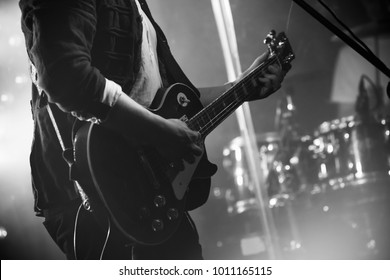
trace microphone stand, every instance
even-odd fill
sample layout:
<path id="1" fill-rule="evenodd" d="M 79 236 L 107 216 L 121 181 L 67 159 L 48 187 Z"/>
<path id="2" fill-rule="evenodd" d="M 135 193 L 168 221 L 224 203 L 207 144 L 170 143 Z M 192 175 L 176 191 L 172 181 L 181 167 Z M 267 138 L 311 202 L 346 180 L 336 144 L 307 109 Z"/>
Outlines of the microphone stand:
<path id="1" fill-rule="evenodd" d="M 359 44 L 344 33 L 338 27 L 334 25 L 328 20 L 303 0 L 292 0 L 308 13 L 322 24 L 332 32 L 353 49 L 363 57 L 370 63 L 379 70 L 390 79 L 390 70 L 378 57 L 373 54 L 368 52 Z M 387 95 L 390 99 L 390 82 L 389 82 L 386 89 Z"/>

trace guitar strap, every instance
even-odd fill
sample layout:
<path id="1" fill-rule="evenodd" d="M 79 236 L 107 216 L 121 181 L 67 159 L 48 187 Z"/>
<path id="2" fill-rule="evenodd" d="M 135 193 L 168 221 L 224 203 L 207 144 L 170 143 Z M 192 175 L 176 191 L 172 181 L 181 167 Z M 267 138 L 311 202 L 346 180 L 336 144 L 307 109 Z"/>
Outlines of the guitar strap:
<path id="1" fill-rule="evenodd" d="M 56 121 L 52 108 L 51 109 L 52 104 L 48 102 L 47 107 L 47 111 L 49 115 L 57 136 L 59 142 L 63 152 L 63 157 L 68 164 L 69 168 L 69 178 L 73 181 L 74 185 L 82 200 L 82 203 L 86 211 L 92 211 L 92 210 L 89 198 L 84 191 L 78 182 L 73 173 L 73 166 L 74 162 L 73 153 L 73 145 L 69 146 L 70 145 L 66 146 L 63 139 L 64 139 L 61 135 L 60 130 Z"/>
<path id="2" fill-rule="evenodd" d="M 91 211 L 89 199 L 78 182 L 74 178 L 72 171 L 72 167 L 74 163 L 73 154 L 73 145 L 70 141 L 66 141 L 67 138 L 62 137 L 60 128 L 56 120 L 55 113 L 56 108 L 52 108 L 52 104 L 47 101 L 46 108 L 58 140 L 58 142 L 62 150 L 62 155 L 64 159 L 67 163 L 69 167 L 69 178 L 73 181 L 76 191 L 80 196 L 82 200 L 83 205 L 86 210 Z M 38 90 L 39 100 L 38 102 L 41 103 L 43 99 L 47 99 L 46 95 L 42 88 L 39 87 L 38 82 L 38 74 L 36 68 L 30 59 L 29 61 L 30 65 L 30 70 L 31 80 Z"/>

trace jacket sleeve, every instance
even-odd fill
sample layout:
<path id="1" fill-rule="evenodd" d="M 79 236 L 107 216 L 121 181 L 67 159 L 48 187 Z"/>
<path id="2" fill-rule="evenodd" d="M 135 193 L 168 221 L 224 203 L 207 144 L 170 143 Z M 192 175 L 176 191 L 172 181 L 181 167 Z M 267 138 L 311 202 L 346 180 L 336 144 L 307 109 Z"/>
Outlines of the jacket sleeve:
<path id="1" fill-rule="evenodd" d="M 49 101 L 55 103 L 64 111 L 86 111 L 101 100 L 106 81 L 103 75 L 91 63 L 91 50 L 96 28 L 96 5 L 94 0 L 43 0 L 34 2 L 31 12 L 30 24 L 33 35 L 32 45 L 30 51 L 30 57 L 37 70 L 39 87 L 47 94 Z"/>

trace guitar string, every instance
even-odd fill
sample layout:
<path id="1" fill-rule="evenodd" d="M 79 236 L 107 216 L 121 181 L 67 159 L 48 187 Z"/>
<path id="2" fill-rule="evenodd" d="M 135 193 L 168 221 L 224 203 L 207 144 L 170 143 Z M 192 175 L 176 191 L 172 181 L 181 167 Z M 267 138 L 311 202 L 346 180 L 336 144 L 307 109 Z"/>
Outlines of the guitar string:
<path id="1" fill-rule="evenodd" d="M 236 91 L 244 88 L 247 89 L 245 85 L 246 84 L 238 84 L 235 90 L 233 90 L 231 95 L 224 98 L 224 102 L 226 102 L 230 104 L 228 106 L 224 106 L 221 104 L 219 104 L 219 107 L 224 107 L 224 109 L 222 110 L 212 118 L 208 118 L 211 120 L 209 122 L 202 126 L 201 127 L 199 131 L 204 136 L 208 134 L 214 126 L 214 124 L 218 124 L 220 123 L 230 115 L 230 112 L 236 109 L 238 105 L 242 104 L 242 103 L 245 99 L 247 96 L 243 95 L 239 96 L 238 98 L 233 95 L 236 94 Z M 253 93 L 251 92 L 247 95 L 251 95 Z"/>
<path id="2" fill-rule="evenodd" d="M 236 90 L 232 90 L 229 94 L 220 99 L 224 101 L 230 101 L 233 97 L 234 101 L 228 105 L 230 106 L 225 106 L 225 110 L 223 110 L 216 115 L 213 119 L 209 118 L 209 122 L 203 126 L 199 125 L 199 130 L 204 138 L 212 129 L 214 122 L 218 124 L 229 116 L 232 109 L 235 109 L 236 105 L 240 103 L 249 96 L 253 94 L 253 91 L 258 88 L 249 87 L 248 85 L 252 85 L 252 80 L 254 76 L 258 75 L 258 72 L 263 70 L 267 66 L 277 61 L 281 66 L 282 64 L 280 60 L 278 55 L 269 60 L 264 64 L 259 66 L 254 70 L 245 78 L 236 85 Z M 241 87 L 249 91 L 250 94 L 237 96 L 236 92 L 238 87 Z M 206 114 L 209 109 L 204 112 L 202 112 Z M 225 114 L 228 110 L 229 114 Z M 199 118 L 204 119 L 202 116 Z M 214 107 L 214 105 L 209 107 Z"/>
<path id="3" fill-rule="evenodd" d="M 200 133 L 204 136 L 211 132 L 214 126 L 214 124 L 218 124 L 220 123 L 229 116 L 231 111 L 236 109 L 237 105 L 241 105 L 243 102 L 247 97 L 252 95 L 253 93 L 257 88 L 247 86 L 249 85 L 247 84 L 251 85 L 251 82 L 247 81 L 246 82 L 239 84 L 233 92 L 233 94 L 225 99 L 227 101 L 231 100 L 233 97 L 233 102 L 230 103 L 228 107 L 227 105 L 224 110 L 223 110 L 213 118 L 208 118 L 210 119 L 209 123 L 206 123 L 206 125 L 202 126 L 200 130 Z M 249 93 L 245 95 L 241 95 L 237 97 L 237 93 L 236 95 L 235 91 L 240 90 L 239 87 L 246 89 Z M 228 112 L 228 114 L 225 113 Z"/>
<path id="4" fill-rule="evenodd" d="M 241 100 L 237 99 L 236 90 L 231 90 L 227 95 L 223 95 L 215 100 L 216 101 L 211 104 L 202 111 L 201 111 L 190 120 L 199 124 L 199 129 L 202 135 L 202 130 L 207 129 L 208 124 L 202 126 L 200 123 L 200 119 L 204 119 L 203 115 L 210 115 L 210 111 L 217 107 L 225 107 L 225 109 L 219 112 L 213 118 L 214 122 L 219 121 L 223 118 L 223 114 L 228 110 L 229 110 L 237 104 L 237 102 L 240 102 L 246 97 L 242 95 L 238 96 Z M 249 83 L 248 80 L 251 80 L 252 76 L 257 75 L 258 72 L 265 68 L 259 66 L 243 80 L 238 83 L 235 87 L 237 88 L 242 87 L 244 88 L 245 84 Z M 234 100 L 234 102 L 229 104 L 229 106 L 223 106 L 222 104 L 226 102 L 231 102 L 232 97 Z M 266 66 L 270 64 L 270 61 L 261 66 Z"/>
<path id="5" fill-rule="evenodd" d="M 206 135 L 211 132 L 214 126 L 213 123 L 218 123 L 218 124 L 228 117 L 230 115 L 230 110 L 231 111 L 235 110 L 237 106 L 235 105 L 240 105 L 242 104 L 242 100 L 245 100 L 245 98 L 240 98 L 238 99 L 233 97 L 234 101 L 230 103 L 230 105 L 226 107 L 223 111 L 224 112 L 219 113 L 212 121 L 204 126 L 200 129 L 200 133 L 203 135 Z M 244 87 L 244 85 L 240 85 L 237 87 Z M 252 92 L 248 94 L 249 97 L 252 93 Z M 229 113 L 225 113 L 228 112 L 229 112 Z"/>
<path id="6" fill-rule="evenodd" d="M 252 77 L 256 75 L 266 67 L 272 63 L 273 63 L 272 59 L 271 59 L 264 64 L 258 67 L 245 78 L 242 80 L 235 86 L 236 90 L 231 90 L 230 91 L 227 95 L 223 95 L 214 102 L 217 105 L 213 104 L 210 106 L 206 107 L 206 108 L 202 114 L 206 114 L 216 107 L 221 107 L 222 104 L 227 101 L 230 101 L 232 98 L 238 101 L 241 101 L 247 97 L 247 96 L 242 95 L 238 96 L 236 92 L 239 87 L 241 87 L 247 89 L 248 87 L 247 85 L 252 82 Z M 220 111 L 216 116 L 218 119 L 218 115 L 219 115 L 225 111 Z M 230 105 L 225 108 L 230 109 Z"/>
<path id="7" fill-rule="evenodd" d="M 228 112 L 233 111 L 241 102 L 245 98 L 239 98 L 239 99 L 232 96 L 230 96 L 225 99 L 225 101 L 230 102 L 228 106 L 224 106 L 226 107 L 214 117 L 205 125 L 201 127 L 199 131 L 202 135 L 206 136 L 212 129 L 214 126 L 214 124 L 218 124 L 220 123 L 230 115 Z M 237 88 L 242 87 L 244 86 L 242 85 L 238 85 Z M 229 101 L 232 100 L 234 101 Z"/>
<path id="8" fill-rule="evenodd" d="M 275 57 L 261 65 L 249 74 L 234 87 L 236 88 L 229 91 L 231 92 L 218 98 L 203 110 L 197 113 L 190 121 L 193 127 L 193 123 L 197 123 L 199 127 L 199 131 L 204 138 L 210 131 L 210 129 L 213 125 L 213 123 L 219 123 L 225 119 L 230 115 L 225 113 L 230 111 L 249 96 L 253 94 L 253 92 L 257 88 L 252 88 L 247 85 L 252 85 L 253 76 L 257 76 L 259 72 L 263 70 L 268 66 L 275 62 L 276 58 Z M 214 109 L 214 107 L 222 107 L 226 107 L 219 112 L 213 117 L 209 118 L 209 122 L 202 126 L 199 119 L 204 120 L 204 115 L 210 115 L 210 111 Z M 250 92 L 246 95 L 239 95 L 238 97 L 236 92 L 238 88 L 246 89 Z M 230 104 L 227 106 L 223 106 L 222 104 L 228 101 Z"/>

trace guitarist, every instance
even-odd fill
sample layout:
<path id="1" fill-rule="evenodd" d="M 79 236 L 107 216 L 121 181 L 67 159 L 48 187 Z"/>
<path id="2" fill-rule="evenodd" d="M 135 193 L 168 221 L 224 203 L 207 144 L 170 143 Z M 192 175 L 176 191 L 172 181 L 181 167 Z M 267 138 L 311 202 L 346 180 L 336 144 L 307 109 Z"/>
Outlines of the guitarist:
<path id="1" fill-rule="evenodd" d="M 202 148 L 198 143 L 199 133 L 191 130 L 180 120 L 163 118 L 146 109 L 151 103 L 157 91 L 177 82 L 184 83 L 198 92 L 202 103 L 206 105 L 232 84 L 197 90 L 186 77 L 172 56 L 163 33 L 152 17 L 145 0 L 20 0 L 22 30 L 24 34 L 27 53 L 31 63 L 32 87 L 32 110 L 34 122 L 34 135 L 30 159 L 36 216 L 44 217 L 43 223 L 50 235 L 68 259 L 202 259 L 202 252 L 196 228 L 187 212 L 175 233 L 166 241 L 158 245 L 148 246 L 141 245 L 124 238 L 113 226 L 109 228 L 96 222 L 94 215 L 82 208 L 80 195 L 69 176 L 69 159 L 75 127 L 81 122 L 92 122 L 119 133 L 132 142 L 146 144 L 155 148 L 166 160 L 194 162 L 195 156 L 202 154 Z M 272 64 L 259 80 L 263 87 L 256 99 L 261 99 L 280 88 L 285 72 L 276 64 Z M 205 199 L 198 201 L 195 194 L 188 201 L 188 210 L 199 207 Z M 264 54 L 255 60 L 253 64 L 242 76 L 267 58 Z M 206 179 L 199 183 L 208 196 L 210 180 Z"/>

